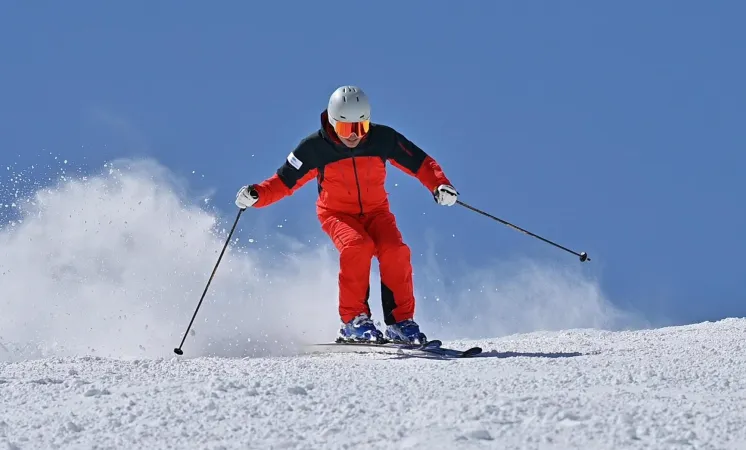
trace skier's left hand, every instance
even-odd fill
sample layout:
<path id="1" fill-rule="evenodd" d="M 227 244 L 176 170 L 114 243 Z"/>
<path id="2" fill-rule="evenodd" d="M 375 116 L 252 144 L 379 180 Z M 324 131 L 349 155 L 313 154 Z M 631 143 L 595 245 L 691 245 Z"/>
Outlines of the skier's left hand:
<path id="1" fill-rule="evenodd" d="M 452 206 L 457 202 L 458 193 L 454 187 L 450 185 L 440 185 L 434 193 L 435 199 L 438 204 L 446 206 Z"/>

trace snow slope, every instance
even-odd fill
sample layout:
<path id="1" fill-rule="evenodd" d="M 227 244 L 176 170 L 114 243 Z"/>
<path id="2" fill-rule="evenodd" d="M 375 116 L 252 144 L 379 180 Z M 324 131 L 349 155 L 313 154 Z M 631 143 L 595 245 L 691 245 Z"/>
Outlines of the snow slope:
<path id="1" fill-rule="evenodd" d="M 0 363 L 0 443 L 11 449 L 69 448 L 204 449 L 407 448 L 450 449 L 483 448 L 520 449 L 624 449 L 653 448 L 746 449 L 746 356 L 743 341 L 746 319 L 729 319 L 714 323 L 638 331 L 612 332 L 589 330 L 532 333 L 482 341 L 447 342 L 455 347 L 476 343 L 486 350 L 482 357 L 458 360 L 436 360 L 374 350 L 326 349 L 293 356 L 245 358 L 189 357 L 188 343 L 183 357 L 129 360 L 94 357 L 56 357 Z"/>

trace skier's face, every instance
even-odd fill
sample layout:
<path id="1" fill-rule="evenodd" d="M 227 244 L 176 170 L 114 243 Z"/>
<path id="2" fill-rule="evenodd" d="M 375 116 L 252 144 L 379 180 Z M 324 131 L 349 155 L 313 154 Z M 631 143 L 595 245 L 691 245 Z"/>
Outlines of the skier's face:
<path id="1" fill-rule="evenodd" d="M 360 142 L 360 138 L 354 133 L 347 138 L 344 138 L 340 137 L 340 140 L 349 148 L 355 148 Z"/>

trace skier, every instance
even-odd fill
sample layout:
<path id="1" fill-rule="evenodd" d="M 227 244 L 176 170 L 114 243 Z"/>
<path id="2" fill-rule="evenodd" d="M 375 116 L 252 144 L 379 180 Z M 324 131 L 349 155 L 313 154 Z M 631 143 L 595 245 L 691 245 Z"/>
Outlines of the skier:
<path id="1" fill-rule="evenodd" d="M 353 341 L 382 341 L 384 336 L 373 323 L 368 302 L 370 291 L 369 281 L 372 259 L 375 255 L 379 261 L 381 280 L 381 297 L 387 339 L 396 342 L 425 344 L 427 338 L 414 320 L 415 303 L 410 250 L 403 240 L 390 207 L 385 187 L 387 162 L 419 180 L 433 195 L 437 204 L 454 206 L 458 194 L 435 160 L 393 128 L 370 121 L 371 111 L 368 96 L 357 86 L 342 86 L 335 90 L 330 97 L 327 108 L 322 112 L 320 129 L 302 139 L 273 176 L 258 184 L 243 186 L 238 192 L 235 203 L 241 209 L 266 207 L 292 194 L 313 178 L 317 179 L 318 191 L 316 210 L 323 231 L 328 234 L 339 252 L 339 313 L 342 323 L 338 333 L 338 340 Z"/>

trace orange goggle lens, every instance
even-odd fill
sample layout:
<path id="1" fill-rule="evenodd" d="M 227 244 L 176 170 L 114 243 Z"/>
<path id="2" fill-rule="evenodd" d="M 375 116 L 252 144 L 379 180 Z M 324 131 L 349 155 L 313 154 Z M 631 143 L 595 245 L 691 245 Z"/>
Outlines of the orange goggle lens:
<path id="1" fill-rule="evenodd" d="M 335 131 L 339 137 L 346 139 L 350 137 L 354 133 L 359 137 L 365 136 L 368 132 L 370 128 L 370 121 L 368 120 L 358 122 L 341 122 L 337 121 L 334 127 Z"/>

